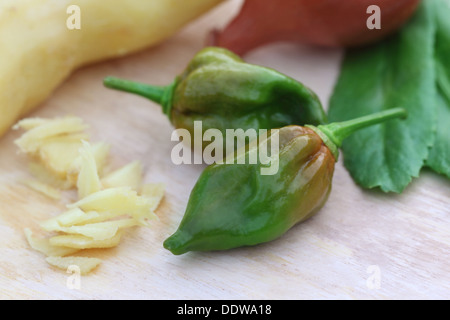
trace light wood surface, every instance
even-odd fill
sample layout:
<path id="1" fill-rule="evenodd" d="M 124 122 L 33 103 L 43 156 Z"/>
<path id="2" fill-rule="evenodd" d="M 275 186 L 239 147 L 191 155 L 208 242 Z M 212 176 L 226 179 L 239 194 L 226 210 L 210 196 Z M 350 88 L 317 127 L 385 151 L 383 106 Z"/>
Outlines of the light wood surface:
<path id="1" fill-rule="evenodd" d="M 69 274 L 48 265 L 43 255 L 31 249 L 26 242 L 23 231 L 26 227 L 36 230 L 38 222 L 62 212 L 65 201 L 55 202 L 27 188 L 20 181 L 27 176 L 27 160 L 19 154 L 13 142 L 21 133 L 11 131 L 0 140 L 0 299 L 450 299 L 450 182 L 426 169 L 401 195 L 362 190 L 354 183 L 340 160 L 336 167 L 332 192 L 326 205 L 315 217 L 295 227 L 278 240 L 256 247 L 209 253 L 190 253 L 176 257 L 162 247 L 162 241 L 176 229 L 183 214 L 192 187 L 203 169 L 201 165 L 174 166 L 169 155 L 175 143 L 170 140 L 173 128 L 158 106 L 142 98 L 104 88 L 101 79 L 110 75 L 161 85 L 171 82 L 203 44 L 209 29 L 223 26 L 239 9 L 240 1 L 228 1 L 185 28 L 174 37 L 159 46 L 131 56 L 87 67 L 74 73 L 32 116 L 48 117 L 76 114 L 89 123 L 92 140 L 111 142 L 114 161 L 117 165 L 140 159 L 145 167 L 145 182 L 166 182 L 167 194 L 157 213 L 161 219 L 150 228 L 137 228 L 127 232 L 118 248 L 103 250 L 91 250 L 87 255 L 103 259 L 103 263 L 91 274 L 80 279 L 80 288 L 68 287 Z M 326 107 L 337 75 L 342 52 L 291 44 L 276 44 L 256 50 L 246 57 L 246 61 L 275 68 L 303 82 L 317 93 Z"/>

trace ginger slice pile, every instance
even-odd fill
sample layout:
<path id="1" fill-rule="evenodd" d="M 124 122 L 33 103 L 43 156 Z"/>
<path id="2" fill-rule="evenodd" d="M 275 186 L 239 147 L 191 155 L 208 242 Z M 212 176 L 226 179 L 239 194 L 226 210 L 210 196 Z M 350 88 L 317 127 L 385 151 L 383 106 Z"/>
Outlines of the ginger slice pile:
<path id="1" fill-rule="evenodd" d="M 86 131 L 88 127 L 79 117 L 69 116 L 55 119 L 32 118 L 22 120 L 13 128 L 25 130 L 24 134 L 15 141 L 20 151 L 28 155 L 32 161 L 29 168 L 34 178 L 24 182 L 27 186 L 55 200 L 60 199 L 60 193 L 66 190 L 77 189 L 77 201 L 68 204 L 65 212 L 40 223 L 41 232 L 48 234 L 43 237 L 35 237 L 29 228 L 25 229 L 25 236 L 31 247 L 47 256 L 46 261 L 51 265 L 65 270 L 70 266 L 77 265 L 82 274 L 88 274 L 101 263 L 100 259 L 72 255 L 82 250 L 111 248 L 118 246 L 125 230 L 137 226 L 150 226 L 150 221 L 158 218 L 155 213 L 164 195 L 164 185 L 160 183 L 143 183 L 143 169 L 140 161 L 135 161 L 106 174 L 103 173 L 109 157 L 110 145 L 103 142 L 92 144 Z"/>

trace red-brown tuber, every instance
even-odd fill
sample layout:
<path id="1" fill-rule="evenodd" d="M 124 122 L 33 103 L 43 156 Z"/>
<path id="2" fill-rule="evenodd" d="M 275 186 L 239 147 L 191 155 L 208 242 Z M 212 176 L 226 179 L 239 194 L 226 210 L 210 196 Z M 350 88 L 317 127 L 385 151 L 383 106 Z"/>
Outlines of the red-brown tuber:
<path id="1" fill-rule="evenodd" d="M 373 43 L 385 37 L 400 28 L 414 12 L 421 0 L 245 0 L 239 14 L 221 31 L 215 30 L 211 32 L 207 45 L 224 47 L 242 56 L 254 48 L 273 42 L 282 41 L 299 42 L 328 47 L 353 47 Z M 373 22 L 379 23 L 380 29 L 373 28 Z M 373 5 L 379 6 L 373 11 Z M 367 26 L 372 24 L 372 29 Z"/>

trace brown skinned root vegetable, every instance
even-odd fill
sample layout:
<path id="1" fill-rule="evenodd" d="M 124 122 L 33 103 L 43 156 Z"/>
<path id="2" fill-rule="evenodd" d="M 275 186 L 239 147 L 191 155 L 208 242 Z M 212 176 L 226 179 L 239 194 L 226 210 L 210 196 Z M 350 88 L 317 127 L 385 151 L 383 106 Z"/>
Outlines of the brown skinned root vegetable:
<path id="1" fill-rule="evenodd" d="M 183 26 L 218 4 L 222 0 L 126 0 L 78 0 L 70 1 L 44 0 L 1 0 L 0 5 L 0 101 L 0 136 L 6 132 L 16 121 L 36 107 L 48 97 L 55 88 L 75 70 L 84 65 L 128 54 L 159 43 L 175 33 Z"/>
<path id="2" fill-rule="evenodd" d="M 335 0 L 246 0 L 237 16 L 221 31 L 213 30 L 210 35 L 206 45 L 224 47 L 242 56 L 254 48 L 273 42 L 281 41 L 298 42 L 329 47 L 353 47 L 372 43 L 385 37 L 401 27 L 415 10 L 420 0 L 347 0 L 343 1 Z M 373 20 L 379 12 L 380 29 L 368 29 L 368 22 L 372 26 Z M 369 7 L 373 5 L 378 6 L 380 10 L 376 12 Z"/>

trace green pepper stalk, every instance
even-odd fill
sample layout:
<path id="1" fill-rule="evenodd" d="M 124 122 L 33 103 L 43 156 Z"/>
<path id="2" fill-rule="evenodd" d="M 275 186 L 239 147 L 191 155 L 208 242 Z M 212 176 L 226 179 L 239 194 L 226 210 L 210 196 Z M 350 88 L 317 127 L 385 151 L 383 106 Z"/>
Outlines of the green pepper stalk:
<path id="1" fill-rule="evenodd" d="M 338 150 L 342 145 L 343 140 L 356 131 L 360 129 L 392 119 L 400 117 L 402 118 L 406 118 L 407 114 L 406 110 L 401 108 L 394 108 L 373 114 L 346 121 L 327 124 L 328 125 L 320 125 L 316 127 L 311 125 L 305 125 L 315 131 L 323 140 L 333 154 L 337 162 L 339 153 Z"/>
<path id="2" fill-rule="evenodd" d="M 273 142 L 276 132 L 279 146 L 278 161 L 278 172 L 272 175 L 260 175 L 261 164 L 240 164 L 216 163 L 207 167 L 200 176 L 190 195 L 185 214 L 176 232 L 164 241 L 164 247 L 176 255 L 192 251 L 226 250 L 238 247 L 255 245 L 273 240 L 281 236 L 296 224 L 304 221 L 318 212 L 325 203 L 331 190 L 334 169 L 338 156 L 338 148 L 346 137 L 359 129 L 399 117 L 406 117 L 406 110 L 397 108 L 344 122 L 315 126 L 288 126 L 275 130 L 271 130 L 266 141 L 249 144 L 245 152 L 247 156 L 262 146 Z M 235 157 L 242 156 L 236 152 Z"/>
<path id="3" fill-rule="evenodd" d="M 109 88 L 128 92 L 142 96 L 162 106 L 163 111 L 175 127 L 187 129 L 193 137 L 194 131 L 194 121 L 202 121 L 202 128 L 203 132 L 209 129 L 218 129 L 225 135 L 227 129 L 252 129 L 256 130 L 277 128 L 289 125 L 319 125 L 327 122 L 326 115 L 316 94 L 299 82 L 272 69 L 256 65 L 246 63 L 238 56 L 224 48 L 209 47 L 203 49 L 195 55 L 182 74 L 176 77 L 174 81 L 167 86 L 156 86 L 110 77 L 104 78 L 104 85 Z"/>
<path id="4" fill-rule="evenodd" d="M 160 105 L 164 114 L 171 118 L 172 101 L 175 89 L 178 82 L 176 80 L 169 85 L 165 86 L 154 86 L 132 81 L 113 77 L 108 77 L 104 79 L 104 85 L 109 88 L 125 91 L 131 93 L 142 96 Z"/>

